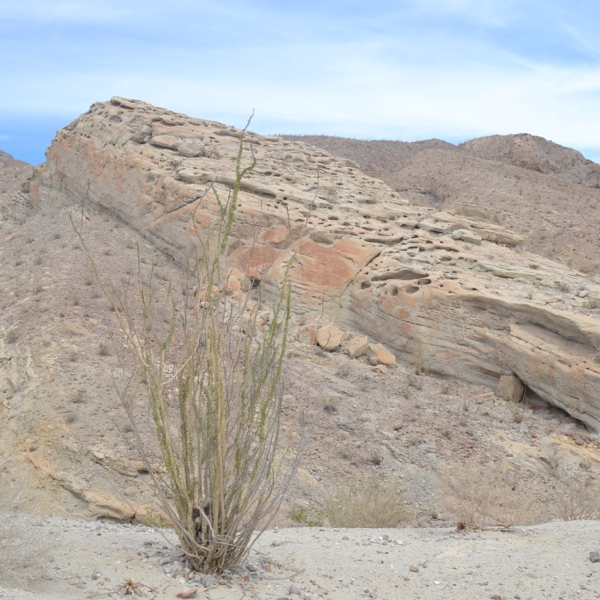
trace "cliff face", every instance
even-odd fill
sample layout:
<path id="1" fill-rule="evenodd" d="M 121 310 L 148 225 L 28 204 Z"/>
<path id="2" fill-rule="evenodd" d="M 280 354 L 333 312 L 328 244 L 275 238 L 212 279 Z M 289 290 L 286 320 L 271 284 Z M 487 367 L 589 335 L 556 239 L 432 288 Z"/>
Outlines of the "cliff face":
<path id="1" fill-rule="evenodd" d="M 294 311 L 310 321 L 323 313 L 326 319 L 368 335 L 372 341 L 383 342 L 401 359 L 423 369 L 494 387 L 502 375 L 514 375 L 539 395 L 596 430 L 600 429 L 600 322 L 591 299 L 600 298 L 600 287 L 582 275 L 551 261 L 519 251 L 520 237 L 499 226 L 423 207 L 415 207 L 382 182 L 363 174 L 354 161 L 335 157 L 307 144 L 247 133 L 244 154 L 245 165 L 251 158 L 251 145 L 258 165 L 243 181 L 229 264 L 243 271 L 247 266 L 259 273 L 266 286 L 275 284 L 293 256 Z M 29 186 L 35 205 L 90 203 L 119 217 L 175 259 L 182 262 L 216 215 L 217 197 L 226 198 L 233 186 L 240 131 L 217 123 L 197 120 L 134 100 L 114 98 L 108 103 L 99 103 L 58 134 L 47 154 L 47 163 L 37 169 Z M 252 240 L 258 241 L 251 254 Z"/>

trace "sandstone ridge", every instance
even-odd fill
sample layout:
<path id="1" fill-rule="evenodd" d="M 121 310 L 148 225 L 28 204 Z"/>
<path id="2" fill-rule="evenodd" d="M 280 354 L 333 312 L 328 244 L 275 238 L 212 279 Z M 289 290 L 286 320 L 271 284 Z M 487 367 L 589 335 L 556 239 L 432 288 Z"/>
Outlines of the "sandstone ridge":
<path id="1" fill-rule="evenodd" d="M 573 268 L 591 273 L 600 273 L 600 247 L 597 231 L 600 214 L 600 165 L 586 159 L 577 151 L 559 145 L 540 137 L 527 134 L 480 137 L 457 146 L 438 140 L 415 142 L 401 142 L 381 140 L 365 141 L 326 136 L 283 136 L 287 140 L 305 141 L 338 156 L 356 161 L 365 172 L 379 178 L 413 203 L 500 223 L 525 236 L 524 249 L 559 261 Z"/>
<path id="2" fill-rule="evenodd" d="M 522 237 L 498 225 L 426 207 L 415 207 L 381 181 L 363 174 L 354 161 L 335 157 L 308 144 L 247 133 L 245 157 L 250 160 L 250 142 L 258 164 L 243 183 L 229 264 L 243 271 L 249 267 L 268 285 L 276 284 L 293 255 L 294 310 L 309 320 L 322 315 L 341 326 L 367 335 L 373 343 L 384 343 L 401 361 L 414 363 L 416 368 L 494 387 L 502 376 L 515 376 L 532 391 L 597 431 L 600 427 L 600 322 L 590 300 L 600 297 L 600 287 L 588 278 L 547 259 L 517 251 Z M 224 198 L 231 190 L 241 132 L 231 127 L 178 114 L 135 100 L 113 98 L 110 102 L 94 104 L 88 112 L 58 133 L 47 153 L 47 163 L 37 168 L 28 188 L 36 206 L 90 203 L 119 217 L 180 262 L 214 218 L 217 194 Z M 250 254 L 251 240 L 256 236 L 258 247 Z"/>

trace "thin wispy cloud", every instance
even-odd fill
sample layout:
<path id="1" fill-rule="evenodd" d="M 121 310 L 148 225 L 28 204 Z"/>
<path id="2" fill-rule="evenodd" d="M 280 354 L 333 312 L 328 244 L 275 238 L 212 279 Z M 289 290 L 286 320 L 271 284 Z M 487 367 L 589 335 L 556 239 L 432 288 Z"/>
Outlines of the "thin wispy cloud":
<path id="1" fill-rule="evenodd" d="M 600 99 L 600 50 L 594 24 L 600 22 L 600 6 L 588 0 L 377 0 L 368 4 L 358 0 L 309 0 L 291 5 L 270 0 L 231 0 L 224 4 L 206 0 L 176 0 L 166 3 L 131 0 L 92 0 L 0 2 L 0 59 L 3 65 L 0 125 L 11 137 L 11 143 L 31 146 L 30 152 L 40 157 L 51 139 L 19 140 L 17 124 L 41 120 L 63 127 L 94 103 L 118 95 L 133 97 L 196 116 L 242 126 L 253 109 L 257 110 L 253 127 L 263 133 L 322 133 L 358 137 L 414 140 L 436 137 L 455 142 L 485 134 L 529 132 L 581 150 L 593 158 L 600 156 L 600 117 L 597 110 Z"/>

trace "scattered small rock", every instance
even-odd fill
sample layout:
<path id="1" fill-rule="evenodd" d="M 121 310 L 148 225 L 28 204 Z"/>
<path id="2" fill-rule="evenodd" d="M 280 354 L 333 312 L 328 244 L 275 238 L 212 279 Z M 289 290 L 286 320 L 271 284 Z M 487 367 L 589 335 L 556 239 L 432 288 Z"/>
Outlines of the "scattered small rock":
<path id="1" fill-rule="evenodd" d="M 600 552 L 598 551 L 592 551 L 591 553 L 590 551 L 589 559 L 592 563 L 596 563 L 600 562 Z"/>
<path id="2" fill-rule="evenodd" d="M 183 599 L 187 599 L 195 597 L 197 593 L 198 589 L 197 587 L 190 587 L 186 588 L 177 594 L 177 597 Z"/>
<path id="3" fill-rule="evenodd" d="M 200 579 L 201 584 L 206 588 L 211 588 L 217 586 L 219 582 L 218 581 L 214 576 L 202 576 Z"/>
<path id="4" fill-rule="evenodd" d="M 301 587 L 296 584 L 291 584 L 288 590 L 288 594 L 293 595 L 302 595 Z"/>

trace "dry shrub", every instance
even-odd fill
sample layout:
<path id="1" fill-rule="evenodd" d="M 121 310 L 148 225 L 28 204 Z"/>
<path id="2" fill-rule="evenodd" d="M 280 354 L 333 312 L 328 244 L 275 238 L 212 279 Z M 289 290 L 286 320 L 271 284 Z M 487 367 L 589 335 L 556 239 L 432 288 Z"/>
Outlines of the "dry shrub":
<path id="1" fill-rule="evenodd" d="M 212 202 L 215 216 L 212 228 L 193 223 L 202 234 L 196 239 L 196 250 L 179 282 L 169 280 L 138 259 L 137 280 L 121 292 L 102 281 L 93 256 L 88 252 L 99 286 L 108 299 L 137 366 L 128 387 L 118 391 L 131 423 L 135 445 L 151 478 L 153 489 L 159 499 L 160 511 L 176 533 L 193 570 L 217 573 L 241 563 L 257 536 L 255 531 L 265 528 L 275 514 L 297 466 L 299 451 L 289 452 L 300 436 L 286 438 L 282 433 L 283 367 L 291 312 L 289 270 L 275 298 L 269 322 L 264 324 L 263 286 L 246 272 L 246 281 L 258 282 L 237 299 L 227 293 L 224 284 L 227 280 L 226 260 L 243 177 L 255 167 L 254 153 L 249 167 L 241 167 L 245 141 L 242 135 L 237 156 L 235 184 L 228 199 L 220 199 L 213 185 L 208 187 L 199 202 Z M 146 440 L 141 425 L 148 410 L 153 420 L 154 440 Z M 135 381 L 144 381 L 147 404 L 140 407 Z M 164 468 L 157 469 L 152 454 L 154 447 L 159 450 Z"/>
<path id="2" fill-rule="evenodd" d="M 413 387 L 419 390 L 422 390 L 424 383 L 424 379 L 418 375 L 409 374 L 407 377 L 407 382 L 410 387 Z"/>
<path id="3" fill-rule="evenodd" d="M 510 480 L 510 474 L 495 466 L 489 465 L 482 466 L 475 463 L 466 463 L 444 471 L 437 478 L 439 500 L 444 510 L 453 521 L 458 530 L 469 531 L 491 526 L 509 527 L 531 523 L 530 517 L 531 499 L 528 493 L 519 489 Z"/>
<path id="4" fill-rule="evenodd" d="M 576 482 L 572 481 L 567 482 L 563 482 L 563 490 L 559 498 L 558 504 L 559 508 L 559 517 L 563 520 L 567 521 L 578 520 L 600 520 L 600 485 L 588 478 L 583 481 Z"/>
<path id="5" fill-rule="evenodd" d="M 600 308 L 600 299 L 596 298 L 588 298 L 590 299 L 586 299 L 583 303 L 583 308 L 593 309 Z"/>
<path id="6" fill-rule="evenodd" d="M 518 423 L 522 423 L 524 417 L 528 406 L 527 396 L 524 394 L 524 401 L 507 400 L 506 405 L 511 415 L 513 422 Z"/>
<path id="7" fill-rule="evenodd" d="M 410 522 L 414 515 L 412 508 L 406 503 L 404 492 L 396 485 L 373 478 L 363 483 L 355 481 L 343 483 L 325 498 L 322 514 L 332 527 L 351 528 L 393 528 L 405 525 Z"/>

